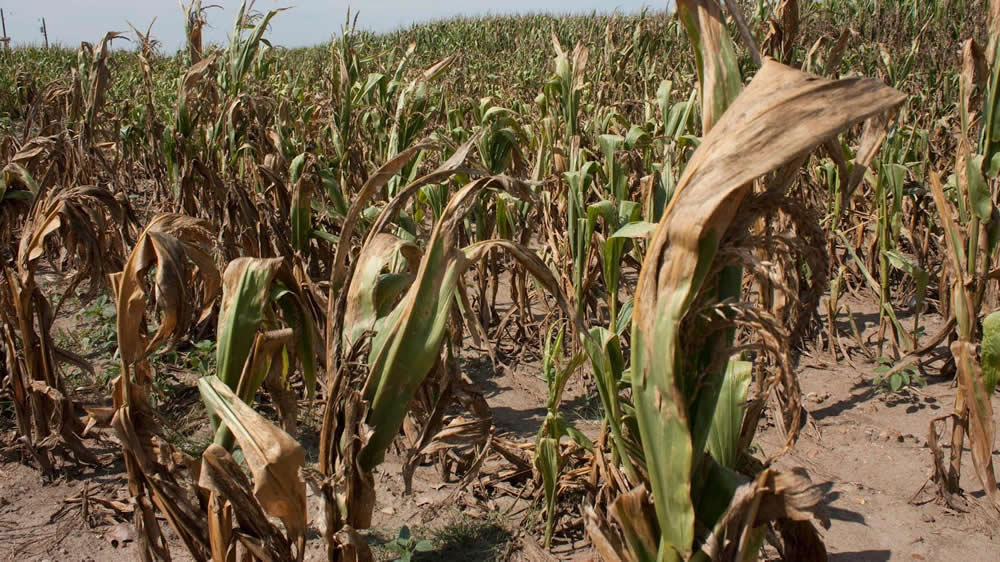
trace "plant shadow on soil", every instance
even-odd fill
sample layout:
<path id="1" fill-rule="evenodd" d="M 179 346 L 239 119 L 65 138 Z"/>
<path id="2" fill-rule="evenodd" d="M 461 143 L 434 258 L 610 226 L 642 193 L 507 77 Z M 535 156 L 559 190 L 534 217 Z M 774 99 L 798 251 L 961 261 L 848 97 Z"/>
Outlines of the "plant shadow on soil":
<path id="1" fill-rule="evenodd" d="M 526 364 L 515 368 L 501 367 L 494 369 L 487 357 L 463 359 L 462 368 L 483 394 L 490 406 L 495 424 L 500 431 L 514 439 L 533 439 L 547 414 L 546 404 L 547 398 L 546 384 L 538 374 L 538 363 Z M 603 419 L 601 403 L 596 391 L 592 391 L 580 375 L 571 378 L 560 404 L 560 412 L 571 422 L 598 423 Z"/>
<path id="2" fill-rule="evenodd" d="M 891 559 L 891 551 L 887 550 L 868 550 L 864 551 L 848 552 L 834 553 L 829 555 L 828 560 L 831 562 L 884 562 Z"/>

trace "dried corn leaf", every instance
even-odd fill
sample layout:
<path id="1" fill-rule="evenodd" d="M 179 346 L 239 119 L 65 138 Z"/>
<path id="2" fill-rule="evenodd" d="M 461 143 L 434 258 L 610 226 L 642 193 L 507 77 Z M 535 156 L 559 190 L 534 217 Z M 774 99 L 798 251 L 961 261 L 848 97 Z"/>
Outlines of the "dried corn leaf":
<path id="1" fill-rule="evenodd" d="M 208 222 L 182 215 L 162 214 L 153 218 L 144 230 L 121 272 L 110 276 L 116 289 L 118 341 L 123 361 L 128 365 L 135 365 L 165 342 L 176 342 L 186 336 L 192 323 L 204 320 L 210 312 L 221 283 L 220 277 L 210 253 L 214 244 L 212 230 Z M 147 331 L 147 299 L 152 301 L 161 311 L 160 326 L 151 338 Z M 147 293 L 145 276 L 155 269 L 152 294 Z M 197 287 L 201 295 L 200 307 L 192 306 L 198 304 L 191 291 Z M 136 379 L 141 384 L 146 382 L 144 372 L 136 372 Z"/>
<path id="2" fill-rule="evenodd" d="M 299 473 L 305 462 L 305 451 L 293 438 L 262 416 L 241 400 L 222 380 L 215 376 L 200 378 L 198 384 L 204 403 L 210 412 L 220 417 L 233 433 L 243 453 L 254 480 L 254 495 L 268 514 L 282 520 L 290 537 L 299 538 L 305 530 L 306 516 L 305 483 Z"/>
<path id="3" fill-rule="evenodd" d="M 965 402 L 968 409 L 968 431 L 974 468 L 987 496 L 996 509 L 1000 510 L 1000 494 L 998 490 L 992 455 L 995 438 L 995 426 L 990 391 L 986 388 L 983 374 L 975 359 L 975 347 L 967 342 L 958 341 L 951 344 L 951 350 L 956 362 L 958 375 L 959 391 L 965 398 Z"/>
<path id="4" fill-rule="evenodd" d="M 385 307 L 408 288 L 419 265 L 420 251 L 416 244 L 385 233 L 378 233 L 371 239 L 361 251 L 349 286 L 344 317 L 343 345 L 344 349 L 350 349 L 357 340 L 366 332 L 375 328 L 376 321 L 386 313 Z M 381 273 L 399 254 L 406 259 L 410 273 Z"/>
<path id="5" fill-rule="evenodd" d="M 823 509 L 823 494 L 821 489 L 813 484 L 802 469 L 784 472 L 767 469 L 753 481 L 744 484 L 737 489 L 727 510 L 706 541 L 702 552 L 714 561 L 745 560 L 756 553 L 763 539 L 762 526 L 769 522 L 777 522 L 784 533 L 785 543 L 784 560 L 826 561 L 826 550 L 810 521 L 816 518 L 826 527 L 830 525 Z"/>

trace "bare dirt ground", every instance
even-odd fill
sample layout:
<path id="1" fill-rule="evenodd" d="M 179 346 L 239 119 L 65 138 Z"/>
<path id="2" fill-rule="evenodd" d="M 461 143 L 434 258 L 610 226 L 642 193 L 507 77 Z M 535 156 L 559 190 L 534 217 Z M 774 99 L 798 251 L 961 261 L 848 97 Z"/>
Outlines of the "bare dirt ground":
<path id="1" fill-rule="evenodd" d="M 833 561 L 942 560 L 982 561 L 998 559 L 1000 547 L 996 514 L 982 508 L 982 492 L 966 450 L 962 482 L 969 504 L 967 511 L 952 510 L 937 501 L 930 483 L 931 459 L 926 443 L 930 420 L 950 412 L 956 391 L 952 378 L 938 376 L 943 360 L 931 358 L 919 370 L 927 384 L 893 393 L 878 393 L 873 385 L 875 365 L 852 344 L 851 361 L 834 362 L 829 352 L 806 348 L 797 368 L 810 420 L 793 450 L 778 461 L 779 467 L 802 466 L 825 491 L 832 527 L 821 531 Z M 123 469 L 110 436 L 101 444 L 108 463 L 96 469 L 68 469 L 57 481 L 46 484 L 12 444 L 12 422 L 4 419 L 0 433 L 0 557 L 5 560 L 99 561 L 136 559 Z M 516 494 L 530 495 L 530 476 L 516 475 L 494 486 L 507 488 L 508 495 L 487 494 L 476 482 L 460 490 L 456 481 L 443 482 L 436 465 L 417 468 L 411 494 L 403 494 L 400 458 L 391 456 L 375 475 L 378 497 L 374 527 L 367 533 L 377 560 L 394 558 L 385 546 L 405 524 L 416 537 L 430 539 L 436 549 L 417 560 L 546 560 L 536 540 L 540 506 Z M 462 367 L 492 407 L 497 435 L 516 441 L 531 441 L 543 418 L 546 390 L 535 358 L 510 361 L 494 370 L 486 358 L 463 357 Z M 564 399 L 564 411 L 577 427 L 591 436 L 600 432 L 599 403 L 588 394 L 583 377 L 577 377 Z M 765 455 L 780 448 L 784 439 L 771 423 L 764 422 L 755 443 Z M 582 538 L 574 542 L 556 541 L 553 551 L 558 558 L 593 559 Z M 878 320 L 871 304 L 851 303 L 865 340 L 873 334 Z M 313 528 L 307 560 L 324 559 L 318 530 Z M 303 440 L 308 444 L 317 413 L 302 413 Z M 930 335 L 940 328 L 941 320 L 930 315 L 923 323 Z M 499 461 L 489 460 L 483 473 L 505 474 Z M 187 560 L 181 545 L 174 539 L 176 559 Z M 188 418 L 182 411 L 175 418 L 179 424 Z M 994 407 L 1000 412 L 1000 398 L 994 397 Z M 195 396 L 187 407 L 197 410 Z M 852 340 L 846 328 L 842 340 Z"/>

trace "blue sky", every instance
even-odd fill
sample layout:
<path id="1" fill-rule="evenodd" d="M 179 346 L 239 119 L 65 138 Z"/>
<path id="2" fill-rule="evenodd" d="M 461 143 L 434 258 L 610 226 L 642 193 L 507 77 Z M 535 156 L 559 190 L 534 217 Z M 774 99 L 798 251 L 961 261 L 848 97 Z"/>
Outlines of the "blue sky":
<path id="1" fill-rule="evenodd" d="M 480 0 L 440 0 L 432 2 L 417 0 L 257 0 L 255 8 L 260 11 L 283 7 L 291 7 L 274 18 L 268 37 L 275 43 L 287 46 L 304 46 L 323 42 L 339 31 L 349 5 L 353 11 L 360 11 L 359 28 L 387 31 L 419 22 L 457 15 L 539 12 L 569 13 L 612 12 L 634 13 L 646 5 L 655 10 L 665 8 L 668 0 L 615 0 L 611 2 L 596 0 L 506 0 L 502 3 Z M 183 16 L 178 0 L 0 0 L 12 44 L 41 43 L 40 18 L 45 17 L 50 42 L 57 42 L 75 48 L 82 40 L 94 43 L 108 31 L 129 31 L 128 21 L 143 31 L 155 17 L 153 36 L 161 41 L 163 50 L 171 52 L 183 44 Z M 223 7 L 209 10 L 207 18 L 211 27 L 204 35 L 208 42 L 225 42 L 240 0 L 203 0 L 203 5 L 216 4 Z"/>

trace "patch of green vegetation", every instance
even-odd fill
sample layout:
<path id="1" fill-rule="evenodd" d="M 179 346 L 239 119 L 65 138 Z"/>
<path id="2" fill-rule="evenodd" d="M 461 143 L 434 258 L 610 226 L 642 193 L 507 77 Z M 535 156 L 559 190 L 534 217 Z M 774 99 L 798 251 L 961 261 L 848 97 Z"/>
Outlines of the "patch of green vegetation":
<path id="1" fill-rule="evenodd" d="M 904 388 L 915 385 L 926 386 L 926 382 L 918 372 L 914 365 L 897 368 L 891 359 L 883 356 L 876 359 L 878 365 L 873 371 L 877 376 L 873 381 L 876 393 L 897 392 Z"/>
<path id="2" fill-rule="evenodd" d="M 181 350 L 170 350 L 154 355 L 152 359 L 154 367 L 159 368 L 171 367 L 176 369 L 190 371 L 196 373 L 199 377 L 214 374 L 216 365 L 216 341 L 207 339 L 195 342 L 189 348 L 185 347 Z"/>
<path id="3" fill-rule="evenodd" d="M 433 543 L 426 539 L 419 539 L 412 535 L 408 527 L 404 525 L 400 529 L 397 537 L 383 546 L 388 550 L 398 556 L 397 560 L 401 562 L 410 562 L 416 553 L 422 553 L 431 551 L 434 547 Z"/>
<path id="4" fill-rule="evenodd" d="M 394 560 L 415 561 L 461 561 L 470 560 L 485 561 L 502 559 L 507 545 L 513 536 L 504 525 L 499 514 L 491 513 L 480 519 L 474 519 L 456 510 L 448 519 L 449 523 L 437 529 L 403 526 L 394 537 L 390 538 L 383 534 L 369 535 L 369 541 L 375 560 L 384 561 Z"/>
<path id="5" fill-rule="evenodd" d="M 90 355 L 103 355 L 117 352 L 116 308 L 107 295 L 99 295 L 88 305 L 80 309 L 76 315 L 77 323 L 80 328 L 78 332 L 78 344 L 84 353 Z"/>
<path id="6" fill-rule="evenodd" d="M 56 334 L 55 341 L 58 346 L 76 351 L 92 360 L 108 360 L 99 371 L 99 384 L 106 385 L 119 375 L 116 312 L 114 304 L 107 295 L 100 295 L 75 313 L 76 331 L 59 330 Z M 216 361 L 216 342 L 205 338 L 179 350 L 175 349 L 156 354 L 151 359 L 156 372 L 171 369 L 194 372 L 200 377 L 214 374 Z M 158 376 L 154 384 L 160 390 L 164 392 L 168 390 Z M 73 304 L 76 297 L 72 297 L 68 303 Z"/>
<path id="7" fill-rule="evenodd" d="M 413 560 L 497 560 L 501 555 L 504 547 L 511 539 L 511 533 L 501 525 L 498 515 L 491 515 L 484 519 L 472 519 L 462 514 L 457 514 L 452 521 L 434 533 L 435 550 L 423 554 Z"/>

